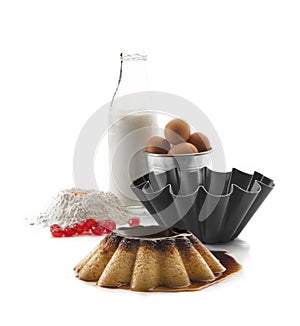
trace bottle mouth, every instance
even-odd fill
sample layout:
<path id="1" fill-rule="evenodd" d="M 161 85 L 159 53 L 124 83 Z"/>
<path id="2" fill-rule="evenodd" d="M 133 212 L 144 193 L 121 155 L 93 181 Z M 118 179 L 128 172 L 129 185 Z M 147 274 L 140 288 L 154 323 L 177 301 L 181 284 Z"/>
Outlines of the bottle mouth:
<path id="1" fill-rule="evenodd" d="M 120 56 L 120 60 L 123 61 L 145 61 L 147 60 L 147 56 L 146 54 L 136 53 L 121 53 Z"/>

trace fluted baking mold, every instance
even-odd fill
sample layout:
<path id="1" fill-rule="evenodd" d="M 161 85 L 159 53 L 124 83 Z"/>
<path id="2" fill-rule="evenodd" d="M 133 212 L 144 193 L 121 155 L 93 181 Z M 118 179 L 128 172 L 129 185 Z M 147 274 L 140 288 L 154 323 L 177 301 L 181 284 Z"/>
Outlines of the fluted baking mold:
<path id="1" fill-rule="evenodd" d="M 133 192 L 156 221 L 160 225 L 168 227 L 174 226 L 192 231 L 202 242 L 210 244 L 222 242 L 227 242 L 236 238 L 244 228 L 274 187 L 274 182 L 260 173 L 247 174 L 235 168 L 230 172 L 219 172 L 213 171 L 206 167 L 193 171 L 181 171 L 175 168 L 159 174 L 150 172 L 134 181 L 131 186 Z"/>

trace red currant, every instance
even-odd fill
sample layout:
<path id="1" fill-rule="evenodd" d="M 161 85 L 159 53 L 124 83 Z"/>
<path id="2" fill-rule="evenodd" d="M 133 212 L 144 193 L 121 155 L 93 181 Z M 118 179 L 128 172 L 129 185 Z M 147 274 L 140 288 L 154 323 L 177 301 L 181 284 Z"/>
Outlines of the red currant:
<path id="1" fill-rule="evenodd" d="M 100 225 L 95 226 L 93 225 L 91 229 L 91 232 L 94 234 L 100 236 L 98 235 L 102 235 L 105 229 Z"/>
<path id="2" fill-rule="evenodd" d="M 74 228 L 72 227 L 67 226 L 63 231 L 64 236 L 67 237 L 72 237 L 76 232 Z"/>
<path id="3" fill-rule="evenodd" d="M 63 231 L 61 227 L 59 226 L 61 225 L 55 224 L 54 224 L 50 226 L 50 231 L 53 237 L 62 237 L 63 235 Z"/>
<path id="4" fill-rule="evenodd" d="M 131 227 L 132 226 L 139 225 L 140 223 L 140 218 L 138 217 L 131 217 L 133 218 L 129 218 L 128 223 Z"/>
<path id="5" fill-rule="evenodd" d="M 64 233 L 62 229 L 58 229 L 54 230 L 51 232 L 52 236 L 57 238 L 62 237 Z"/>
<path id="6" fill-rule="evenodd" d="M 95 219 L 91 218 L 87 218 L 89 219 L 86 219 L 84 223 L 85 223 L 85 231 L 90 231 L 93 226 L 97 226 L 98 224 L 97 220 L 96 222 Z"/>
<path id="7" fill-rule="evenodd" d="M 81 234 L 85 231 L 84 224 L 82 223 L 75 223 L 73 226 L 74 231 L 75 229 L 76 234 L 80 235 Z"/>
<path id="8" fill-rule="evenodd" d="M 50 231 L 61 228 L 62 227 L 58 224 L 54 224 L 50 226 Z"/>
<path id="9" fill-rule="evenodd" d="M 84 230 L 85 233 L 89 233 L 90 231 L 90 226 L 86 224 L 86 220 L 82 222 L 81 222 L 83 226 Z"/>
<path id="10" fill-rule="evenodd" d="M 116 223 L 112 220 L 106 219 L 104 220 L 98 221 L 99 224 L 105 229 L 104 232 L 107 233 L 111 232 L 111 231 L 116 229 Z"/>

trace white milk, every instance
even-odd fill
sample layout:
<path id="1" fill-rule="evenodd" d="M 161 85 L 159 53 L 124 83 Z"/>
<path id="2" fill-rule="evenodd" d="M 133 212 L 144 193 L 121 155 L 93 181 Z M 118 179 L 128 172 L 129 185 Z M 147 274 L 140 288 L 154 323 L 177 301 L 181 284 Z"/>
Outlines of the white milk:
<path id="1" fill-rule="evenodd" d="M 155 114 L 147 113 L 138 113 L 125 116 L 113 124 L 108 133 L 109 151 L 110 181 L 110 191 L 117 195 L 123 205 L 128 207 L 141 206 L 141 204 L 130 189 L 130 185 L 132 181 L 147 173 L 147 163 L 144 150 L 147 140 L 154 135 L 157 124 L 157 120 Z"/>

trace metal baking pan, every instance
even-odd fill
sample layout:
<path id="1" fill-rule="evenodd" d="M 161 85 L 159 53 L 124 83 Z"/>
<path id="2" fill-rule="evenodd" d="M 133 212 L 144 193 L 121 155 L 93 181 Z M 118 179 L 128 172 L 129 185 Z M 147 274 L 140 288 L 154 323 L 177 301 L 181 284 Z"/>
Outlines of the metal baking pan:
<path id="1" fill-rule="evenodd" d="M 144 206 L 154 218 L 158 224 L 167 227 L 175 226 L 179 228 L 188 229 L 198 236 L 201 241 L 208 244 L 227 242 L 236 238 L 244 228 L 265 199 L 274 187 L 274 181 L 257 172 L 250 175 L 235 168 L 230 172 L 220 172 L 212 171 L 207 166 L 193 171 L 182 171 L 176 168 L 157 174 L 151 172 L 134 181 L 131 185 L 131 189 Z"/>

